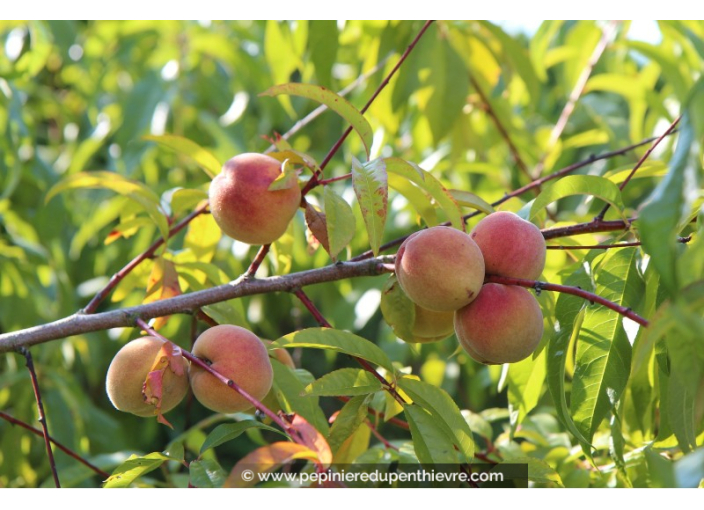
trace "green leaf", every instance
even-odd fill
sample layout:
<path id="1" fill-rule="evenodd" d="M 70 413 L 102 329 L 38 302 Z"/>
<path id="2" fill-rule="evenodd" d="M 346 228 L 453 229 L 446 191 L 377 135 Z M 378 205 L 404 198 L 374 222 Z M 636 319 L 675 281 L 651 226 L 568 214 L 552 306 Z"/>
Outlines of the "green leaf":
<path id="1" fill-rule="evenodd" d="M 165 455 L 159 452 L 155 452 L 141 457 L 132 454 L 129 459 L 118 466 L 104 484 L 104 488 L 122 488 L 127 487 L 139 477 L 160 467 L 166 461 L 171 459 Z"/>
<path id="2" fill-rule="evenodd" d="M 290 160 L 287 159 L 283 161 L 281 166 L 282 170 L 279 176 L 272 182 L 268 188 L 268 191 L 273 191 L 289 189 L 293 188 L 298 185 L 298 174 Z"/>
<path id="3" fill-rule="evenodd" d="M 309 382 L 307 381 L 303 382 L 301 375 L 311 375 L 306 372 L 301 370 L 294 370 L 275 359 L 270 360 L 274 371 L 274 379 L 273 388 L 279 401 L 284 411 L 288 413 L 295 413 L 299 414 L 318 430 L 322 435 L 328 435 L 328 426 L 327 419 L 319 405 L 319 399 L 314 396 L 306 396 L 303 391 Z M 277 347 L 274 343 L 271 348 Z"/>
<path id="4" fill-rule="evenodd" d="M 675 152 L 670 163 L 670 169 L 664 179 L 661 180 L 640 212 L 638 224 L 638 230 L 644 251 L 650 255 L 651 259 L 650 263 L 654 265 L 661 277 L 661 284 L 670 296 L 675 297 L 679 289 L 676 267 L 676 262 L 680 248 L 674 241 L 678 233 L 678 227 L 687 207 L 687 190 L 696 185 L 697 163 L 692 164 L 697 159 L 698 146 L 695 142 L 693 125 L 690 121 L 690 113 L 685 113 L 679 125 L 679 136 Z"/>
<path id="5" fill-rule="evenodd" d="M 309 29 L 308 44 L 312 61 L 315 67 L 315 71 L 318 82 L 327 87 L 331 86 L 333 66 L 336 60 L 339 45 L 338 38 L 338 29 L 336 20 L 311 20 Z"/>
<path id="6" fill-rule="evenodd" d="M 375 256 L 379 255 L 379 249 L 383 236 L 387 215 L 388 193 L 388 181 L 384 161 L 379 159 L 363 164 L 353 157 L 352 166 L 352 181 L 366 227 L 371 247 Z"/>
<path id="7" fill-rule="evenodd" d="M 446 427 L 442 427 L 434 416 L 418 405 L 412 404 L 403 406 L 410 430 L 415 452 L 419 462 L 424 465 L 457 463 L 458 461 L 451 438 L 446 434 Z"/>
<path id="8" fill-rule="evenodd" d="M 564 293 L 561 293 L 557 299 L 555 310 L 555 324 L 556 330 L 552 338 L 547 344 L 547 380 L 548 388 L 553 400 L 557 417 L 580 443 L 585 453 L 589 454 L 591 445 L 576 426 L 570 413 L 566 398 L 565 377 L 565 366 L 569 351 L 569 347 L 574 336 L 579 334 L 584 315 L 584 307 L 586 303 L 582 298 Z M 582 266 L 565 280 L 564 285 L 580 287 L 591 292 L 591 279 Z"/>
<path id="9" fill-rule="evenodd" d="M 260 94 L 260 96 L 270 96 L 274 97 L 282 94 L 303 97 L 316 101 L 325 105 L 348 122 L 361 138 L 366 150 L 366 154 L 368 159 L 373 139 L 373 131 L 370 125 L 364 116 L 348 101 L 343 97 L 323 87 L 310 84 L 300 83 L 288 83 L 275 86 Z"/>
<path id="10" fill-rule="evenodd" d="M 493 206 L 478 196 L 472 193 L 466 191 L 450 189 L 449 193 L 460 206 L 465 206 L 489 214 L 495 212 Z"/>
<path id="11" fill-rule="evenodd" d="M 388 179 L 389 187 L 400 193 L 403 197 L 407 199 L 411 206 L 422 219 L 428 227 L 435 226 L 439 223 L 435 209 L 428 194 L 420 188 L 416 186 L 411 182 L 404 178 L 394 174 L 389 174 Z"/>
<path id="12" fill-rule="evenodd" d="M 602 177 L 590 175 L 575 175 L 564 177 L 545 186 L 532 205 L 530 213 L 530 218 L 534 218 L 541 211 L 550 204 L 562 198 L 575 195 L 589 195 L 597 197 L 609 204 L 623 217 L 623 213 L 624 205 L 619 188 L 611 181 Z"/>
<path id="13" fill-rule="evenodd" d="M 324 396 L 344 396 L 363 395 L 375 392 L 382 389 L 381 382 L 371 373 L 363 369 L 345 368 L 328 373 L 307 386 L 305 389 L 305 395 Z"/>
<path id="14" fill-rule="evenodd" d="M 400 158 L 393 157 L 384 159 L 387 172 L 395 174 L 404 178 L 414 183 L 434 198 L 440 207 L 447 216 L 453 227 L 464 231 L 464 223 L 461 212 L 457 203 L 452 196 L 433 175 L 417 166 Z"/>
<path id="15" fill-rule="evenodd" d="M 75 189 L 106 189 L 120 194 L 136 202 L 143 208 L 158 227 L 163 238 L 168 240 L 169 234 L 169 229 L 167 220 L 161 210 L 159 197 L 143 183 L 109 171 L 96 171 L 92 172 L 83 172 L 70 175 L 52 187 L 47 193 L 45 203 L 49 203 L 54 196 L 65 191 Z"/>
<path id="16" fill-rule="evenodd" d="M 511 426 L 514 431 L 531 410 L 535 408 L 541 396 L 546 376 L 546 350 L 542 349 L 537 357 L 531 356 L 517 363 L 511 364 L 508 369 L 508 394 L 509 408 L 511 412 Z"/>
<path id="17" fill-rule="evenodd" d="M 199 488 L 219 488 L 223 486 L 227 478 L 227 474 L 215 459 L 204 459 L 202 460 L 194 460 L 189 465 L 189 475 L 190 485 Z"/>
<path id="18" fill-rule="evenodd" d="M 398 381 L 399 387 L 413 399 L 414 403 L 420 406 L 431 414 L 438 427 L 442 428 L 461 454 L 465 456 L 468 462 L 474 457 L 474 443 L 469 425 L 462 415 L 457 405 L 451 397 L 442 389 L 416 379 L 405 377 Z"/>
<path id="19" fill-rule="evenodd" d="M 618 402 L 626 386 L 631 368 L 631 346 L 622 325 L 622 315 L 601 305 L 590 305 L 587 309 L 577 343 L 576 366 L 572 384 L 571 407 L 574 420 L 583 435 L 590 441 L 601 422 Z M 596 294 L 617 304 L 627 306 L 638 301 L 643 292 L 643 284 L 636 265 L 636 249 L 624 248 L 607 252 L 602 263 L 596 271 Z"/>
<path id="20" fill-rule="evenodd" d="M 171 209 L 173 214 L 177 214 L 193 210 L 201 202 L 208 199 L 208 193 L 199 189 L 191 189 L 183 188 L 175 191 L 171 197 Z"/>
<path id="21" fill-rule="evenodd" d="M 188 138 L 174 135 L 148 135 L 143 137 L 144 140 L 153 141 L 177 153 L 188 157 L 194 160 L 205 172 L 211 179 L 221 171 L 222 165 L 213 154 Z"/>
<path id="22" fill-rule="evenodd" d="M 200 449 L 200 456 L 209 449 L 214 448 L 238 437 L 247 430 L 253 428 L 258 428 L 278 433 L 287 436 L 278 429 L 253 420 L 240 421 L 242 422 L 222 424 L 218 426 L 212 431 L 208 435 Z"/>
<path id="23" fill-rule="evenodd" d="M 372 396 L 370 395 L 359 395 L 350 399 L 339 412 L 330 430 L 328 442 L 332 451 L 336 453 L 341 445 L 354 433 L 367 417 L 369 411 L 368 406 Z"/>
<path id="24" fill-rule="evenodd" d="M 329 252 L 332 259 L 336 261 L 338 253 L 347 246 L 354 236 L 356 228 L 356 223 L 353 211 L 350 206 L 345 200 L 332 190 L 331 186 L 326 186 L 323 193 L 324 197 L 325 216 L 327 225 L 328 240 Z"/>
<path id="25" fill-rule="evenodd" d="M 343 353 L 369 361 L 383 367 L 391 374 L 395 373 L 393 365 L 385 353 L 375 344 L 361 337 L 345 331 L 328 328 L 310 328 L 291 333 L 279 339 L 274 343 L 272 347 L 293 348 L 298 347 L 324 349 Z"/>

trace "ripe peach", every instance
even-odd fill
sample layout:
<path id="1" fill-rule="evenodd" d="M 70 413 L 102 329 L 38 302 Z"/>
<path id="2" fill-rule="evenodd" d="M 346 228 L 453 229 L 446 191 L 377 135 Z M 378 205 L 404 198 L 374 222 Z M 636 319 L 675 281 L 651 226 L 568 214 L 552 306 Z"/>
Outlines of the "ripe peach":
<path id="1" fill-rule="evenodd" d="M 489 283 L 483 286 L 477 298 L 470 304 L 455 312 L 454 327 L 460 344 L 474 360 L 487 364 L 499 364 L 517 362 L 527 357 L 535 350 L 541 339 L 543 332 L 543 318 L 539 304 L 529 291 L 522 287 Z"/>
<path id="2" fill-rule="evenodd" d="M 116 409 L 143 417 L 156 416 L 156 406 L 146 400 L 142 390 L 148 374 L 160 355 L 160 351 L 165 342 L 155 337 L 145 336 L 136 339 L 128 343 L 119 350 L 114 357 L 108 369 L 106 379 L 106 388 L 109 399 Z M 161 413 L 165 413 L 176 407 L 185 396 L 188 390 L 187 363 L 185 359 L 179 356 L 171 359 L 171 363 L 179 363 L 181 375 L 177 375 L 171 368 L 165 367 L 162 382 Z"/>
<path id="3" fill-rule="evenodd" d="M 421 307 L 438 312 L 447 312 L 456 310 L 470 303 L 476 297 L 483 283 L 485 272 L 481 250 L 469 236 L 459 230 L 442 226 L 438 226 L 417 232 L 406 239 L 399 249 L 396 257 L 395 270 L 400 285 L 411 300 Z"/>
<path id="4" fill-rule="evenodd" d="M 245 153 L 234 157 L 225 163 L 220 174 L 213 179 L 209 189 L 210 208 L 214 219 L 224 233 L 236 240 L 250 244 L 269 244 L 278 239 L 285 231 L 300 204 L 301 196 L 300 188 L 295 184 L 289 188 L 272 191 L 268 189 L 271 184 L 281 173 L 281 163 L 272 157 L 254 153 Z"/>
<path id="5" fill-rule="evenodd" d="M 535 280 L 539 278 L 545 266 L 546 252 L 546 244 L 543 235 L 535 225 L 521 218 L 512 212 L 503 211 L 491 214 L 482 219 L 469 234 L 481 250 L 484 258 L 486 273 L 503 276 Z"/>
<path id="6" fill-rule="evenodd" d="M 198 336 L 191 352 L 221 374 L 234 382 L 251 396 L 258 400 L 262 400 L 270 390 L 273 380 L 273 372 L 267 349 L 257 336 L 244 328 L 232 325 L 219 325 L 210 328 Z M 191 364 L 189 374 L 192 390 L 197 400 L 207 408 L 217 412 L 226 413 L 241 412 L 253 406 L 238 393 L 195 364 Z"/>

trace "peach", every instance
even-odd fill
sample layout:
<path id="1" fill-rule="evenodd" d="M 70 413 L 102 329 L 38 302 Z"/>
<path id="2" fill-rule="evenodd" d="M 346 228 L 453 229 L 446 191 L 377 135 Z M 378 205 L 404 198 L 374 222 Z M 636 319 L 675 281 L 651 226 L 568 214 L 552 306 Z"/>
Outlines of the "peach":
<path id="1" fill-rule="evenodd" d="M 191 352 L 221 374 L 234 382 L 252 397 L 261 401 L 271 389 L 273 379 L 273 371 L 266 346 L 255 334 L 241 327 L 232 325 L 219 325 L 210 328 L 198 336 Z M 205 407 L 216 412 L 227 413 L 241 412 L 253 407 L 248 400 L 197 365 L 191 364 L 189 375 L 192 389 L 195 397 Z"/>
<path id="2" fill-rule="evenodd" d="M 489 283 L 483 286 L 477 298 L 470 304 L 455 312 L 454 327 L 460 344 L 471 357 L 479 362 L 487 364 L 499 364 L 516 362 L 526 358 L 536 349 L 542 337 L 543 331 L 543 317 L 539 304 L 533 295 L 523 287 Z"/>
<path id="3" fill-rule="evenodd" d="M 436 226 L 413 234 L 404 241 L 396 254 L 395 269 L 400 286 L 412 301 L 421 307 L 436 312 L 445 312 L 454 311 L 472 302 L 480 290 L 485 276 L 484 263 L 481 251 L 470 236 L 459 230 L 442 226 Z"/>
<path id="4" fill-rule="evenodd" d="M 511 212 L 501 211 L 489 215 L 484 218 L 475 226 L 470 235 L 482 251 L 487 274 L 535 280 L 539 279 L 544 268 L 546 257 L 546 243 L 541 231 L 533 224 L 523 219 Z"/>
<path id="5" fill-rule="evenodd" d="M 147 401 L 143 393 L 143 389 L 147 376 L 160 355 L 164 342 L 156 337 L 144 336 L 129 342 L 116 353 L 108 369 L 106 379 L 106 389 L 109 399 L 116 409 L 143 417 L 155 416 L 157 409 L 155 405 Z M 183 357 L 172 357 L 171 362 L 179 365 L 181 375 L 177 375 L 170 367 L 165 367 L 162 382 L 161 412 L 166 413 L 178 405 L 188 392 L 187 362 Z"/>
<path id="6" fill-rule="evenodd" d="M 295 364 L 292 358 L 287 349 L 281 348 L 276 348 L 272 350 L 269 350 L 270 346 L 273 342 L 270 340 L 262 339 L 262 341 L 265 345 L 269 352 L 270 357 L 277 359 L 282 364 L 286 365 L 292 369 L 296 368 Z"/>
<path id="7" fill-rule="evenodd" d="M 300 205 L 301 191 L 296 183 L 285 189 L 269 191 L 269 187 L 275 179 L 281 175 L 281 163 L 272 157 L 254 153 L 245 153 L 234 157 L 225 163 L 220 174 L 213 179 L 209 191 L 210 209 L 214 219 L 224 233 L 236 240 L 250 244 L 269 244 L 282 236 Z"/>
<path id="8" fill-rule="evenodd" d="M 454 312 L 438 312 L 425 309 L 415 304 L 415 321 L 411 330 L 414 336 L 412 340 L 406 340 L 413 343 L 428 343 L 442 340 L 453 334 L 454 330 Z"/>

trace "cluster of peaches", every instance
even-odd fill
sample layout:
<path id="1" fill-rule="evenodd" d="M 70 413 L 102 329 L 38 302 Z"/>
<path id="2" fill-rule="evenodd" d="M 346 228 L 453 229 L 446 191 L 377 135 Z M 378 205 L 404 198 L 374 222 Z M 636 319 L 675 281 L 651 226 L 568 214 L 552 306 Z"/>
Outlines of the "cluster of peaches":
<path id="1" fill-rule="evenodd" d="M 522 287 L 484 282 L 486 274 L 535 280 L 541 275 L 545 262 L 545 242 L 538 228 L 513 213 L 497 212 L 481 220 L 470 234 L 448 227 L 438 226 L 417 232 L 406 239 L 397 253 L 395 271 L 398 282 L 415 307 L 412 342 L 429 342 L 443 339 L 455 332 L 461 345 L 474 360 L 488 364 L 516 362 L 529 356 L 539 344 L 543 330 L 542 312 L 534 296 Z M 171 345 L 153 336 L 145 336 L 127 343 L 115 356 L 108 370 L 106 384 L 108 396 L 117 409 L 144 417 L 170 411 L 184 398 L 190 386 L 196 399 L 214 412 L 231 413 L 249 410 L 253 404 L 198 365 L 167 351 Z M 262 154 L 243 154 L 230 159 L 211 183 L 209 198 L 211 214 L 223 232 L 236 240 L 250 244 L 269 244 L 282 236 L 301 203 L 301 192 L 296 182 L 281 182 L 281 162 Z M 257 400 L 263 400 L 272 388 L 273 372 L 265 342 L 246 329 L 229 324 L 210 328 L 198 336 L 191 353 Z M 295 368 L 290 355 L 283 349 L 275 349 L 270 353 L 281 362 Z"/>
<path id="2" fill-rule="evenodd" d="M 404 292 L 415 305 L 415 322 L 412 329 L 414 342 L 428 342 L 444 339 L 454 331 L 462 347 L 474 360 L 487 364 L 499 364 L 516 362 L 526 358 L 535 350 L 543 334 L 543 319 L 540 307 L 535 297 L 523 287 L 484 282 L 486 274 L 531 280 L 538 280 L 544 268 L 546 253 L 545 241 L 539 229 L 531 223 L 510 212 L 496 212 L 483 218 L 469 234 L 448 227 L 438 226 L 417 232 L 406 239 L 397 253 L 395 265 L 396 278 Z"/>

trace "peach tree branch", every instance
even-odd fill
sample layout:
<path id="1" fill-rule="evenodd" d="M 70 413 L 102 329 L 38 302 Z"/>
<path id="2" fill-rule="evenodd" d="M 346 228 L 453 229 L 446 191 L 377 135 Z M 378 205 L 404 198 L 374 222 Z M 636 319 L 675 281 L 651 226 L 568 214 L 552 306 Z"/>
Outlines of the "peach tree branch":
<path id="1" fill-rule="evenodd" d="M 147 319 L 181 313 L 192 313 L 204 306 L 245 296 L 275 292 L 292 292 L 294 289 L 310 285 L 366 276 L 376 276 L 387 272 L 383 264 L 394 259 L 391 257 L 382 257 L 359 262 L 345 262 L 282 276 L 274 276 L 261 279 L 241 277 L 231 282 L 204 290 L 181 295 L 175 297 L 137 306 L 93 314 L 78 313 L 50 323 L 0 335 L 0 353 L 7 352 L 74 335 L 120 327 L 133 327 L 136 318 Z"/>

